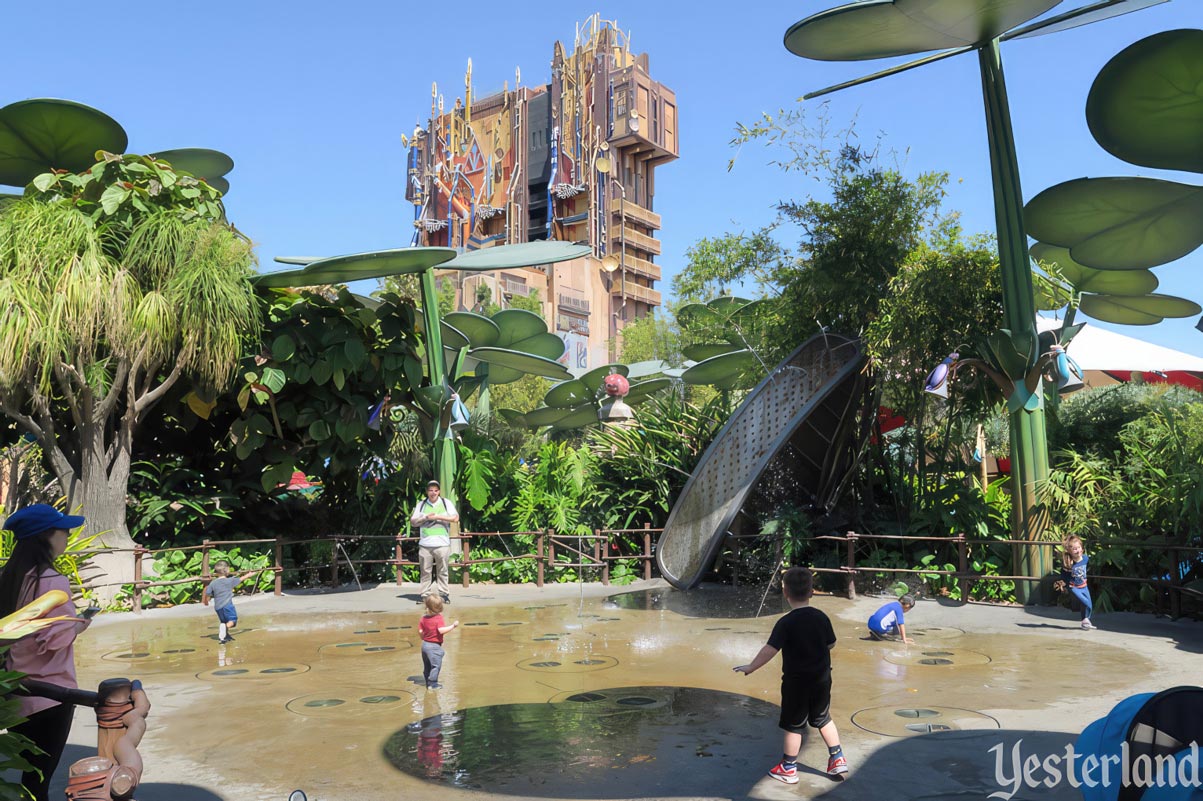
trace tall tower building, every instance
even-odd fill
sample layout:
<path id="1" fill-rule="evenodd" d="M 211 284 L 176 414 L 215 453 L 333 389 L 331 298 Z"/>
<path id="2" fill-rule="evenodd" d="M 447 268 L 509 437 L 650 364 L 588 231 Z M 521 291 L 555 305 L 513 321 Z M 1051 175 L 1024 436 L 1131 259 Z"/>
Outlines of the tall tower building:
<path id="1" fill-rule="evenodd" d="M 569 262 L 482 274 L 447 271 L 437 278 L 454 282 L 459 308 L 472 310 L 486 301 L 506 308 L 516 296 L 539 299 L 549 327 L 567 342 L 564 360 L 570 368 L 594 368 L 614 359 L 621 350 L 621 327 L 660 306 L 658 253 L 661 218 L 654 210 L 655 167 L 678 157 L 678 118 L 675 94 L 650 76 L 648 55 L 631 52 L 629 34 L 595 14 L 578 27 L 571 52 L 559 41 L 553 45 L 549 83 L 526 88 L 516 73 L 514 87 L 478 98 L 473 91 L 471 61 L 465 77 L 464 95 L 447 108 L 436 86 L 432 87 L 431 109 L 426 128 L 417 127 L 410 138 L 406 197 L 414 206 L 413 244 L 471 249 L 546 239 L 587 242 L 594 254 Z"/>

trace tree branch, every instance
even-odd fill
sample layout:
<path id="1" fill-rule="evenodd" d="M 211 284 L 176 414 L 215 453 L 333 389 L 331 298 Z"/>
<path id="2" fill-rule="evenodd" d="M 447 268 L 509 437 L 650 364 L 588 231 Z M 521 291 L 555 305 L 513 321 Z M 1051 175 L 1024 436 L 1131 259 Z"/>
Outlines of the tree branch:
<path id="1" fill-rule="evenodd" d="M 170 374 L 156 387 L 137 398 L 135 406 L 135 415 L 139 415 L 160 399 L 176 382 L 183 373 L 183 353 L 177 360 Z"/>
<path id="2" fill-rule="evenodd" d="M 53 374 L 66 400 L 73 421 L 77 427 L 82 426 L 82 419 L 80 406 L 70 379 L 74 378 L 78 380 L 78 374 L 73 366 L 59 361 L 53 367 Z"/>
<path id="3" fill-rule="evenodd" d="M 69 459 L 59 446 L 52 418 L 48 412 L 47 399 L 36 393 L 31 399 L 31 403 L 39 413 L 40 424 L 32 417 L 21 413 L 12 403 L 10 398 L 5 398 L 0 405 L 6 415 L 35 436 L 49 459 L 64 492 L 70 497 L 73 493 L 71 485 L 74 481 L 76 472 Z"/>
<path id="4" fill-rule="evenodd" d="M 129 360 L 123 356 L 119 361 L 112 387 L 97 407 L 97 413 L 102 419 L 108 417 L 114 410 L 122 389 L 130 370 Z"/>

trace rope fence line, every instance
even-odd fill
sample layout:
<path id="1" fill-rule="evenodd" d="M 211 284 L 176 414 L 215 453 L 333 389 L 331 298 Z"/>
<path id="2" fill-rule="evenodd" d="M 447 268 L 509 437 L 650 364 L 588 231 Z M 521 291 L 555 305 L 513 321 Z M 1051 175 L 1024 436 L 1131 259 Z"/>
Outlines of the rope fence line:
<path id="1" fill-rule="evenodd" d="M 141 613 L 144 594 L 157 588 L 197 583 L 207 586 L 213 577 L 210 568 L 210 552 L 219 548 L 271 543 L 273 547 L 273 565 L 248 572 L 274 574 L 273 595 L 282 595 L 284 573 L 318 573 L 329 569 L 328 586 L 340 587 L 342 567 L 347 566 L 353 571 L 356 565 L 388 565 L 396 568 L 398 587 L 403 583 L 402 568 L 420 565 L 416 558 L 407 558 L 403 550 L 412 543 L 416 547 L 420 537 L 412 535 L 333 535 L 301 540 L 290 540 L 282 537 L 238 540 L 205 540 L 199 545 L 152 549 L 136 546 L 132 548 L 104 548 L 70 552 L 73 556 L 84 557 L 100 554 L 130 553 L 133 561 L 132 581 L 88 583 L 89 588 L 131 586 L 133 612 Z M 609 586 L 612 563 L 619 561 L 635 560 L 642 563 L 642 578 L 651 579 L 653 557 L 652 534 L 661 532 L 648 524 L 638 529 L 598 529 L 588 534 L 557 534 L 553 529 L 525 532 L 461 532 L 449 538 L 458 543 L 460 560 L 451 566 L 461 570 L 462 587 L 470 587 L 470 569 L 472 565 L 533 560 L 536 566 L 536 586 L 543 587 L 549 568 L 600 569 L 602 583 Z M 158 580 L 144 576 L 146 557 L 177 551 L 202 551 L 200 575 L 180 579 Z M 521 535 L 533 537 L 534 551 L 501 557 L 472 558 L 472 541 L 498 537 L 514 537 Z M 286 546 L 311 546 L 318 543 L 331 543 L 330 561 L 285 565 L 284 552 Z M 393 559 L 350 559 L 345 545 L 372 540 L 388 541 L 395 543 Z M 635 554 L 612 554 L 611 547 L 614 535 L 641 535 L 640 552 Z M 556 561 L 557 547 L 579 557 L 578 561 Z M 580 544 L 586 540 L 591 542 L 592 548 Z"/>
<path id="2" fill-rule="evenodd" d="M 1012 575 L 990 575 L 968 569 L 970 546 L 985 545 L 1033 546 L 1045 548 L 1062 548 L 1060 541 L 1048 541 L 968 539 L 962 534 L 950 537 L 860 534 L 850 531 L 843 535 L 822 535 L 811 539 L 844 544 L 845 550 L 845 564 L 834 568 L 810 568 L 815 573 L 848 575 L 846 590 L 849 599 L 856 598 L 855 577 L 860 574 L 917 574 L 955 578 L 959 586 L 962 603 L 968 603 L 974 582 L 983 581 L 1044 581 L 1048 576 Z M 933 568 L 923 569 L 857 565 L 857 545 L 861 540 L 914 541 L 937 542 L 956 547 L 957 570 Z M 1171 618 L 1181 617 L 1182 597 L 1203 598 L 1203 592 L 1183 585 L 1179 562 L 1176 557 L 1167 578 L 1122 576 L 1089 573 L 1088 578 L 1095 581 L 1146 584 L 1167 592 Z M 1164 552 L 1191 552 L 1203 557 L 1203 549 L 1199 546 L 1122 542 L 1107 542 L 1108 547 L 1121 547 Z"/>
<path id="3" fill-rule="evenodd" d="M 283 537 L 236 540 L 206 540 L 202 544 L 175 548 L 105 548 L 71 552 L 78 557 L 104 553 L 129 553 L 133 555 L 133 611 L 141 613 L 143 592 L 157 588 L 198 582 L 207 585 L 212 578 L 209 561 L 211 551 L 218 548 L 272 543 L 274 564 L 254 571 L 274 573 L 273 594 L 282 595 L 284 573 L 329 571 L 328 585 L 340 587 L 342 566 L 387 565 L 396 568 L 397 586 L 403 585 L 402 568 L 419 566 L 418 558 L 406 558 L 406 548 L 415 547 L 419 536 L 409 535 L 337 535 L 292 541 Z M 600 569 L 602 584 L 609 585 L 613 562 L 635 560 L 640 563 L 642 579 L 652 579 L 654 556 L 652 535 L 662 533 L 648 524 L 641 528 L 597 529 L 585 534 L 560 534 L 551 529 L 521 532 L 458 532 L 449 538 L 458 545 L 459 560 L 450 566 L 460 570 L 462 587 L 470 587 L 470 567 L 476 565 L 526 561 L 535 562 L 536 585 L 541 588 L 548 578 L 547 568 Z M 971 547 L 998 545 L 1061 548 L 1061 542 L 1005 539 L 970 539 L 961 534 L 951 537 L 857 533 L 849 531 L 842 535 L 821 535 L 810 539 L 844 546 L 844 564 L 834 567 L 812 567 L 812 572 L 847 576 L 846 593 L 849 598 L 856 598 L 855 578 L 867 574 L 896 574 L 951 578 L 957 582 L 963 603 L 967 603 L 976 582 L 1019 581 L 1043 582 L 1047 576 L 1013 575 L 990 575 L 969 569 Z M 917 542 L 938 543 L 955 548 L 957 569 L 890 567 L 858 564 L 858 547 L 867 542 Z M 145 557 L 170 551 L 203 551 L 199 576 L 170 580 L 148 580 L 142 575 Z M 1203 598 L 1202 591 L 1183 585 L 1176 558 L 1166 578 L 1089 574 L 1092 581 L 1147 584 L 1168 594 L 1171 617 L 1181 617 L 1182 597 Z M 491 538 L 512 538 L 522 535 L 533 539 L 532 551 L 504 556 L 472 557 L 472 544 Z M 284 547 L 319 543 L 331 543 L 330 561 L 285 565 Z M 346 545 L 374 540 L 394 542 L 392 559 L 350 559 Z M 1108 541 L 1107 546 L 1203 555 L 1200 546 Z M 633 554 L 612 554 L 615 537 L 636 535 L 639 551 Z M 738 554 L 740 540 L 761 538 L 760 534 L 728 534 L 727 538 Z M 130 586 L 131 582 L 89 583 L 90 587 Z M 569 561 L 557 561 L 557 549 L 560 555 L 570 554 Z"/>

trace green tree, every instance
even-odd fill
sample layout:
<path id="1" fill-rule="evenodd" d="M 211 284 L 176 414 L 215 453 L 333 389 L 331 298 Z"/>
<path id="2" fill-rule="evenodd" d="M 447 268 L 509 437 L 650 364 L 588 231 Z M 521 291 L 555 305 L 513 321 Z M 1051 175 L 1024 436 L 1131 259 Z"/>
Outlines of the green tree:
<path id="1" fill-rule="evenodd" d="M 651 313 L 626 325 L 620 332 L 620 360 L 628 364 L 644 361 L 658 360 L 667 362 L 673 366 L 680 366 L 685 359 L 681 352 L 683 346 L 681 330 L 676 321 L 674 312 L 670 309 L 667 313 Z"/>
<path id="2" fill-rule="evenodd" d="M 519 294 L 515 294 L 509 299 L 508 308 L 522 309 L 531 312 L 544 319 L 543 304 L 541 300 L 537 289 L 532 289 L 529 294 L 525 296 Z M 493 311 L 491 309 L 485 316 L 491 316 Z"/>
<path id="3" fill-rule="evenodd" d="M 848 146 L 825 179 L 832 198 L 780 203 L 778 209 L 782 217 L 803 230 L 796 258 L 784 261 L 771 273 L 771 282 L 779 291 L 778 323 L 772 339 L 787 348 L 797 345 L 824 327 L 853 336 L 863 333 L 878 316 L 881 303 L 889 296 L 890 282 L 937 223 L 947 174 L 927 172 L 912 182 L 896 170 L 881 168 L 873 155 Z"/>
<path id="4" fill-rule="evenodd" d="M 23 198 L 0 209 L 0 295 L 8 300 L 0 316 L 0 406 L 21 428 L 37 437 L 71 507 L 80 506 L 105 546 L 131 546 L 126 524 L 126 493 L 135 434 L 157 404 L 174 385 L 184 380 L 210 393 L 229 385 L 247 342 L 260 328 L 257 304 L 249 281 L 254 263 L 251 243 L 226 222 L 218 191 L 147 156 L 101 154 L 100 161 L 83 174 L 49 173 L 36 177 Z"/>
<path id="5" fill-rule="evenodd" d="M 718 295 L 743 293 L 734 291 L 735 287 L 750 283 L 758 288 L 757 295 L 762 294 L 763 285 L 770 282 L 774 270 L 780 267 L 788 255 L 785 250 L 772 236 L 774 228 L 769 226 L 749 234 L 728 233 L 717 237 L 701 239 L 686 250 L 687 264 L 672 280 L 673 295 L 682 303 L 703 303 Z"/>

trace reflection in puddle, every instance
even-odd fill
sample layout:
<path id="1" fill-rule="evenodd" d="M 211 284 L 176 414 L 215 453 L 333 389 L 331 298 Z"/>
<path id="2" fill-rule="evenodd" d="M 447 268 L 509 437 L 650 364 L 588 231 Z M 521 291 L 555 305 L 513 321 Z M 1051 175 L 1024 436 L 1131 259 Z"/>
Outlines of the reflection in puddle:
<path id="1" fill-rule="evenodd" d="M 704 584 L 688 591 L 680 591 L 672 588 L 643 590 L 617 594 L 608 597 L 605 603 L 621 609 L 654 611 L 667 610 L 687 617 L 706 618 L 750 618 L 777 615 L 789 610 L 780 592 L 770 591 L 766 597 L 764 587 L 747 586 L 734 588 L 722 585 Z"/>
<path id="2" fill-rule="evenodd" d="M 81 687 L 122 672 L 151 679 L 155 697 L 170 698 L 169 725 L 154 730 L 154 747 L 175 753 L 184 768 L 211 770 L 187 754 L 255 753 L 254 775 L 265 787 L 356 788 L 321 797 L 453 799 L 471 801 L 471 788 L 481 788 L 493 798 L 601 797 L 744 798 L 775 788 L 779 797 L 823 797 L 828 782 L 821 770 L 827 756 L 821 738 L 810 737 L 801 755 L 808 766 L 801 793 L 779 787 L 763 773 L 781 751 L 777 712 L 781 658 L 749 678 L 730 671 L 762 647 L 780 611 L 778 594 L 768 597 L 772 611 L 750 618 L 762 599 L 756 591 L 704 586 L 695 597 L 665 589 L 590 598 L 568 604 L 519 603 L 456 610 L 466 625 L 446 640 L 445 689 L 427 692 L 421 671 L 416 611 L 408 604 L 372 618 L 345 611 L 252 613 L 229 647 L 205 641 L 212 616 L 136 621 L 95 628 L 76 643 Z M 1010 709 L 1037 709 L 1087 694 L 1115 693 L 1149 677 L 1151 662 L 1129 648 L 1061 636 L 978 634 L 950 627 L 916 626 L 913 645 L 863 642 L 864 622 L 843 599 L 819 597 L 814 604 L 832 619 L 838 638 L 832 710 L 849 751 L 873 751 L 885 736 L 904 743 L 920 735 L 955 740 L 992 735 L 999 723 L 973 709 L 995 709 L 1005 728 Z M 238 709 L 238 725 L 213 727 L 214 708 Z M 922 659 L 948 659 L 951 665 L 924 666 Z M 956 622 L 953 612 L 922 623 Z M 1090 670 L 1089 687 L 1082 687 L 1083 665 Z M 852 768 L 873 771 L 873 758 Z"/>
<path id="3" fill-rule="evenodd" d="M 384 756 L 394 767 L 410 775 L 446 785 L 525 797 L 617 798 L 707 796 L 713 792 L 714 777 L 731 770 L 755 780 L 767 755 L 779 750 L 780 739 L 774 724 L 779 710 L 774 704 L 740 695 L 695 688 L 673 687 L 629 687 L 572 694 L 552 703 L 493 705 L 429 716 L 395 732 L 384 745 Z M 672 770 L 702 757 L 705 770 Z M 615 781 L 617 768 L 622 770 L 621 781 Z"/>

